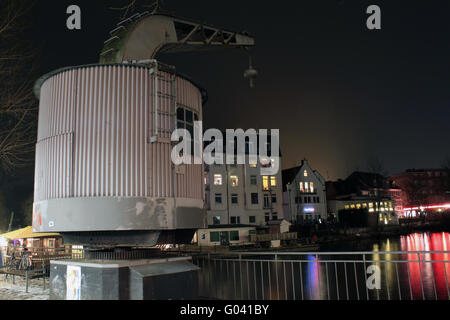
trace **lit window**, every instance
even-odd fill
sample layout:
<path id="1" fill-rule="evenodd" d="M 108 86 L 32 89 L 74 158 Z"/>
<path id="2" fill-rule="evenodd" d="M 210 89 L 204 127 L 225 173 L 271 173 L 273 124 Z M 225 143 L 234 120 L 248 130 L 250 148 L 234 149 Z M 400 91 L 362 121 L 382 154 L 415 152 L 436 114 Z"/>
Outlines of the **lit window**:
<path id="1" fill-rule="evenodd" d="M 236 176 L 231 176 L 231 183 L 232 187 L 237 187 L 239 183 L 238 182 L 238 177 Z"/>
<path id="2" fill-rule="evenodd" d="M 351 209 L 355 209 L 355 205 L 353 203 L 351 206 Z"/>
<path id="3" fill-rule="evenodd" d="M 374 207 L 374 203 L 369 203 L 369 208 L 373 209 Z"/>
<path id="4" fill-rule="evenodd" d="M 312 182 L 311 181 L 310 186 L 311 193 L 314 193 L 314 183 Z"/>
<path id="5" fill-rule="evenodd" d="M 309 192 L 309 183 L 307 182 L 305 182 L 305 192 Z"/>
<path id="6" fill-rule="evenodd" d="M 361 204 L 357 204 L 356 207 L 357 209 L 361 209 Z"/>
<path id="7" fill-rule="evenodd" d="M 222 175 L 218 174 L 214 175 L 214 185 L 221 186 L 223 183 L 222 179 Z"/>
<path id="8" fill-rule="evenodd" d="M 269 177 L 267 176 L 263 176 L 263 190 L 267 191 L 268 190 L 270 189 L 269 184 Z"/>
<path id="9" fill-rule="evenodd" d="M 308 177 L 308 171 L 306 170 L 304 170 L 304 177 Z"/>
<path id="10" fill-rule="evenodd" d="M 303 182 L 300 182 L 300 191 L 303 192 L 304 192 Z"/>
<path id="11" fill-rule="evenodd" d="M 351 208 L 350 207 L 349 205 L 345 205 L 345 209 L 347 210 Z"/>
<path id="12" fill-rule="evenodd" d="M 250 162 L 250 167 L 252 168 L 256 168 L 257 166 L 257 164 L 251 164 Z"/>
<path id="13" fill-rule="evenodd" d="M 274 176 L 272 176 L 271 179 L 271 185 L 272 187 L 276 187 L 277 185 L 277 178 Z"/>
<path id="14" fill-rule="evenodd" d="M 363 206 L 363 208 L 367 208 L 368 207 L 367 203 L 364 203 Z"/>

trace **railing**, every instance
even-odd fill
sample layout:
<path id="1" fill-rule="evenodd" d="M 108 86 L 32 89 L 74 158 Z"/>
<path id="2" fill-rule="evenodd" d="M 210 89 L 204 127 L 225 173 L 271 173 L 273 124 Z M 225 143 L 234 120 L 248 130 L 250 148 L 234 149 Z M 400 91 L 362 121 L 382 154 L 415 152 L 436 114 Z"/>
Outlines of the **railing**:
<path id="1" fill-rule="evenodd" d="M 199 254 L 193 256 L 193 262 L 201 268 L 199 272 L 199 291 L 200 297 L 212 299 L 235 300 L 450 300 L 450 251 L 407 251 L 402 252 L 238 252 Z M 49 261 L 57 259 L 79 259 L 84 257 L 84 249 L 60 248 L 33 248 L 28 250 L 33 256 L 33 261 L 37 263 L 35 270 L 39 270 L 49 266 Z M 5 254 L 3 247 L 4 268 L 8 263 L 10 251 Z M 20 248 L 16 248 L 16 258 L 20 257 Z"/>
<path id="2" fill-rule="evenodd" d="M 292 233 L 272 234 L 252 235 L 250 235 L 250 241 L 251 243 L 262 242 L 268 242 L 278 240 L 295 240 L 298 238 L 298 234 L 296 232 Z"/>
<path id="3" fill-rule="evenodd" d="M 12 277 L 12 283 L 15 284 L 15 277 L 21 277 L 25 278 L 25 292 L 28 293 L 29 289 L 30 280 L 34 278 L 42 278 L 43 290 L 46 291 L 46 282 L 45 278 L 49 275 L 50 260 L 73 259 L 82 258 L 84 254 L 84 250 L 72 249 L 71 247 L 49 248 L 26 247 L 26 251 L 24 247 L 0 247 L 0 254 L 1 258 L 0 263 L 0 274 L 4 275 L 5 280 Z"/>
<path id="4" fill-rule="evenodd" d="M 418 300 L 450 300 L 449 280 L 450 270 L 450 251 L 424 252 L 416 252 L 324 252 L 320 253 L 280 252 L 275 253 L 263 252 L 245 252 L 216 255 L 211 254 L 194 257 L 194 261 L 201 269 L 199 276 L 199 286 L 200 296 L 213 299 L 236 300 Z"/>
<path id="5" fill-rule="evenodd" d="M 34 269 L 39 268 L 49 268 L 50 260 L 73 259 L 82 259 L 84 256 L 84 249 L 79 249 L 73 248 L 69 246 L 65 247 L 54 248 L 40 247 L 27 247 L 25 252 L 23 247 L 14 247 L 11 246 L 7 247 L 0 247 L 0 253 L 2 260 L 0 263 L 4 268 L 8 267 L 12 259 L 12 255 L 14 254 L 15 260 L 19 262 L 25 253 L 31 257 L 32 263 Z"/>

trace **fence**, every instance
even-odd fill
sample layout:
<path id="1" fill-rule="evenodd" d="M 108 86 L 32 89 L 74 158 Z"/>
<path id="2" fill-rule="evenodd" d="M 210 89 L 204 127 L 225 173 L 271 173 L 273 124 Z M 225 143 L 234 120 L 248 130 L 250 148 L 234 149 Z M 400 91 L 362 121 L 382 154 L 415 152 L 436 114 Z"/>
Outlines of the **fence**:
<path id="1" fill-rule="evenodd" d="M 0 265 L 4 268 L 11 268 L 11 261 L 14 260 L 17 265 L 15 269 L 19 269 L 21 260 L 28 255 L 31 259 L 32 267 L 29 269 L 47 269 L 50 264 L 50 260 L 73 259 L 79 259 L 84 257 L 84 250 L 82 249 L 72 248 L 71 246 L 56 248 L 29 247 L 24 250 L 24 248 L 18 246 L 16 247 L 10 246 L 8 247 L 0 247 L 0 254 L 2 258 Z M 14 255 L 14 259 L 12 259 L 12 255 Z"/>
<path id="2" fill-rule="evenodd" d="M 421 252 L 331 252 L 315 253 L 279 252 L 275 253 L 247 252 L 216 255 L 212 254 L 194 257 L 194 261 L 201 269 L 199 276 L 199 288 L 200 296 L 211 299 L 240 300 L 414 300 L 418 299 L 449 300 L 450 296 L 448 277 L 450 270 L 450 251 Z"/>
<path id="3" fill-rule="evenodd" d="M 408 251 L 406 252 L 239 252 L 200 254 L 193 256 L 193 262 L 201 268 L 199 275 L 199 293 L 201 298 L 231 300 L 419 300 L 450 300 L 450 251 Z M 85 256 L 85 250 L 74 248 L 32 248 L 27 251 L 32 255 L 33 264 L 37 264 L 36 269 L 48 268 L 50 260 L 65 259 L 79 259 Z M 6 253 L 3 248 L 4 267 L 8 265 L 8 258 L 11 253 L 11 248 Z M 21 248 L 16 248 L 16 257 L 21 257 Z"/>

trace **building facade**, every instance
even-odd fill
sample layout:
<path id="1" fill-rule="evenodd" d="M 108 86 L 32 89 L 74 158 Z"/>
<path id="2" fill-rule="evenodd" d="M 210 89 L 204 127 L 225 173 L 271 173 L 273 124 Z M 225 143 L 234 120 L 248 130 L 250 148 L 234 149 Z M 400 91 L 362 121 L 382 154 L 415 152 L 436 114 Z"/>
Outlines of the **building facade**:
<path id="1" fill-rule="evenodd" d="M 340 210 L 360 210 L 367 209 L 370 215 L 376 217 L 369 219 L 377 224 L 397 224 L 400 212 L 395 210 L 402 210 L 396 203 L 395 198 L 401 194 L 401 190 L 380 174 L 363 172 L 354 172 L 345 180 L 340 180 L 327 183 L 328 214 L 338 219 Z"/>
<path id="2" fill-rule="evenodd" d="M 398 222 L 395 213 L 395 201 L 389 198 L 384 198 L 386 197 L 376 199 L 372 197 L 360 197 L 353 195 L 352 197 L 351 195 L 346 197 L 336 199 L 332 199 L 328 200 L 328 208 L 330 215 L 335 215 L 333 216 L 339 217 L 339 212 L 342 210 L 352 211 L 353 210 L 360 210 L 367 209 L 370 216 L 376 216 L 372 220 L 377 224 L 381 225 L 384 224 L 397 224 Z M 377 217 L 378 216 L 379 221 L 376 222 Z"/>
<path id="3" fill-rule="evenodd" d="M 206 166 L 205 171 L 207 218 L 209 226 L 214 227 L 220 225 L 240 225 L 265 226 L 268 221 L 283 219 L 282 192 L 282 181 L 281 170 L 277 175 L 271 176 L 265 176 L 261 175 L 261 164 L 255 165 L 247 164 L 243 165 L 215 165 Z"/>
<path id="4" fill-rule="evenodd" d="M 250 244 L 250 234 L 256 234 L 256 227 L 248 226 L 216 226 L 214 229 L 213 227 L 206 229 L 199 229 L 196 234 L 194 238 L 194 242 L 196 242 L 198 246 L 205 247 L 214 246 L 218 246 L 241 245 Z"/>
<path id="5" fill-rule="evenodd" d="M 326 199 L 326 183 L 322 176 L 316 171 L 311 168 L 307 160 L 303 160 L 300 166 L 283 171 L 283 192 L 284 206 L 287 217 L 294 224 L 299 224 L 320 223 L 327 220 Z"/>
<path id="6" fill-rule="evenodd" d="M 450 210 L 450 169 L 411 169 L 402 173 L 391 176 L 390 180 L 402 189 L 401 199 L 402 203 L 402 217 L 415 217 L 421 213 L 426 212 Z"/>

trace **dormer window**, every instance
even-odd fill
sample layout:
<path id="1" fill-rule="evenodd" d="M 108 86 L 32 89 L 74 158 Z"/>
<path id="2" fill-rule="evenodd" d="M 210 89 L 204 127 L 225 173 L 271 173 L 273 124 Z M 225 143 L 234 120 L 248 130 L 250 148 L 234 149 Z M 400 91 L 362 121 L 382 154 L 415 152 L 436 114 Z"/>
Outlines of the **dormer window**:
<path id="1" fill-rule="evenodd" d="M 308 171 L 306 170 L 304 170 L 304 177 L 308 177 Z"/>

